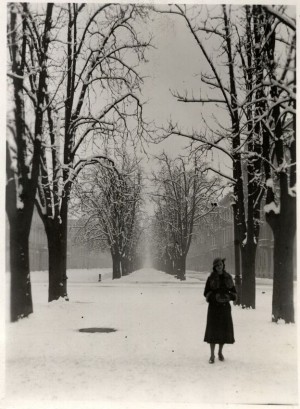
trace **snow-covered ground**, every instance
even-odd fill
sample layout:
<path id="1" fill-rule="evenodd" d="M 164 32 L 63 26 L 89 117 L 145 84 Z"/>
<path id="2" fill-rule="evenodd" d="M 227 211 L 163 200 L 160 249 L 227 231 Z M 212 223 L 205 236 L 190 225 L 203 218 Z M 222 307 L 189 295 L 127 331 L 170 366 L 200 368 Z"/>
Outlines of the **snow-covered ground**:
<path id="1" fill-rule="evenodd" d="M 201 408 L 216 405 L 227 406 L 279 404 L 296 406 L 298 401 L 297 386 L 297 340 L 296 325 L 271 324 L 271 299 L 272 289 L 270 280 L 258 280 L 257 291 L 257 308 L 253 310 L 244 310 L 236 306 L 232 307 L 236 343 L 224 348 L 225 361 L 209 365 L 209 347 L 203 340 L 206 320 L 207 304 L 203 296 L 203 290 L 206 274 L 189 274 L 186 282 L 180 282 L 173 277 L 147 267 L 119 280 L 112 280 L 110 270 L 70 270 L 68 284 L 69 302 L 58 301 L 47 304 L 47 276 L 45 272 L 32 273 L 32 283 L 34 314 L 18 323 L 6 323 L 6 380 L 5 397 L 2 402 L 3 408 L 73 408 L 186 408 Z M 98 282 L 98 273 L 102 273 L 102 281 Z"/>

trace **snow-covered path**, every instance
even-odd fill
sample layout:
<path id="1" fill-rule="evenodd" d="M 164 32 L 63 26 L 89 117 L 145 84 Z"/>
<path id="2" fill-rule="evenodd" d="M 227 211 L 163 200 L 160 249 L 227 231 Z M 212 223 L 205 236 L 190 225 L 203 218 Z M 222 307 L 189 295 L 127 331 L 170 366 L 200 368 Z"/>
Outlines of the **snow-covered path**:
<path id="1" fill-rule="evenodd" d="M 209 347 L 203 341 L 206 318 L 207 305 L 203 296 L 204 276 L 189 278 L 183 283 L 173 277 L 151 269 L 143 269 L 119 280 L 112 281 L 108 272 L 102 271 L 103 282 L 97 283 L 98 271 L 69 272 L 69 302 L 47 303 L 46 275 L 42 273 L 33 274 L 33 287 L 34 313 L 27 319 L 7 326 L 6 408 L 60 407 L 65 408 L 66 401 L 81 409 L 94 405 L 98 408 L 131 407 L 137 408 L 148 407 L 159 408 L 170 407 L 202 407 L 206 404 L 297 404 L 297 376 L 296 325 L 271 324 L 271 286 L 267 283 L 257 285 L 257 310 L 245 310 L 232 306 L 236 343 L 224 348 L 225 362 L 217 362 L 213 365 L 208 365 Z"/>

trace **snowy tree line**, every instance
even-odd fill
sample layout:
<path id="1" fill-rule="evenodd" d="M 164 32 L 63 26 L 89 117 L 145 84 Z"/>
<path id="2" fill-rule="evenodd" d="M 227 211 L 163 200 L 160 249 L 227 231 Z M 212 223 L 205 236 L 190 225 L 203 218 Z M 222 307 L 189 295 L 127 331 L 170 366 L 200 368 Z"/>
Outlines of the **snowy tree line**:
<path id="1" fill-rule="evenodd" d="M 215 210 L 220 184 L 231 188 L 234 217 L 236 277 L 240 304 L 255 309 L 255 256 L 258 240 L 263 196 L 266 202 L 263 210 L 274 234 L 274 280 L 272 313 L 274 321 L 294 322 L 293 279 L 293 248 L 296 226 L 296 30 L 294 8 L 282 6 L 270 7 L 259 5 L 232 6 L 224 5 L 214 7 L 182 5 L 147 7 L 130 4 L 47 4 L 9 3 L 8 8 L 8 69 L 9 109 L 7 115 L 7 173 L 6 206 L 10 229 L 11 301 L 11 320 L 15 321 L 33 312 L 31 292 L 28 244 L 33 209 L 35 204 L 44 223 L 48 240 L 49 262 L 49 301 L 62 297 L 67 299 L 67 223 L 71 197 L 80 202 L 81 215 L 78 240 L 98 242 L 110 248 L 116 278 L 132 270 L 136 256 L 136 247 L 143 225 L 140 211 L 142 178 L 134 157 L 132 162 L 123 151 L 120 159 L 115 147 L 130 145 L 132 151 L 147 135 L 139 94 L 142 80 L 137 67 L 143 59 L 150 40 L 142 37 L 139 27 L 146 22 L 149 13 L 166 13 L 176 20 L 183 21 L 206 64 L 200 67 L 199 96 L 189 90 L 172 92 L 179 102 L 214 106 L 216 111 L 221 109 L 228 114 L 224 124 L 213 114 L 213 121 L 199 115 L 199 130 L 188 131 L 173 121 L 161 131 L 162 140 L 176 134 L 191 141 L 191 155 L 187 163 L 182 157 L 172 162 L 165 155 L 160 158 L 161 170 L 152 177 L 159 191 L 153 196 L 156 211 L 152 226 L 156 241 L 164 239 L 165 246 L 156 249 L 158 266 L 184 280 L 185 262 L 195 224 Z M 209 165 L 210 153 L 218 150 L 230 162 L 231 176 Z M 211 51 L 209 45 L 212 37 L 217 46 Z M 209 171 L 217 174 L 217 178 L 206 176 Z M 92 201 L 98 202 L 91 211 Z"/>
<path id="2" fill-rule="evenodd" d="M 28 241 L 34 203 L 44 223 L 48 240 L 49 262 L 49 301 L 63 297 L 67 299 L 66 262 L 68 209 L 72 185 L 82 170 L 88 165 L 97 164 L 116 170 L 114 158 L 106 157 L 102 146 L 109 142 L 116 145 L 127 140 L 143 139 L 144 130 L 142 108 L 137 94 L 142 80 L 135 67 L 144 57 L 144 52 L 149 42 L 138 38 L 136 28 L 145 17 L 145 9 L 136 5 L 84 4 L 45 4 L 9 3 L 8 8 L 8 36 L 9 62 L 8 75 L 11 109 L 8 113 L 7 164 L 7 189 L 6 194 L 7 212 L 10 228 L 11 302 L 11 320 L 15 321 L 33 312 L 31 292 Z"/>
<path id="3" fill-rule="evenodd" d="M 78 215 L 78 222 L 76 228 L 76 243 L 86 243 L 93 248 L 104 250 L 109 249 L 112 257 L 112 278 L 116 279 L 129 274 L 140 267 L 140 254 L 145 252 L 141 245 L 141 238 L 143 231 L 144 215 L 141 208 L 142 202 L 142 173 L 138 164 L 130 162 L 127 154 L 123 153 L 118 162 L 122 165 L 121 172 L 117 172 L 109 167 L 105 168 L 98 165 L 87 167 L 73 188 L 73 199 L 72 203 L 73 213 Z"/>
<path id="4" fill-rule="evenodd" d="M 177 19 L 182 19 L 191 35 L 191 41 L 196 41 L 200 54 L 205 58 L 206 64 L 200 72 L 200 95 L 195 97 L 195 91 L 174 92 L 174 98 L 183 103 L 207 104 L 225 108 L 229 118 L 222 124 L 216 115 L 212 124 L 208 118 L 202 117 L 200 131 L 189 132 L 183 129 L 176 123 L 170 123 L 164 137 L 176 134 L 192 140 L 196 150 L 209 153 L 217 149 L 231 162 L 232 174 L 228 175 L 215 168 L 208 168 L 222 176 L 232 188 L 232 202 L 234 217 L 236 277 L 240 277 L 239 269 L 241 264 L 242 282 L 236 281 L 241 304 L 245 307 L 255 308 L 255 257 L 259 234 L 262 197 L 265 197 L 266 203 L 263 210 L 274 234 L 274 280 L 272 310 L 272 315 L 275 322 L 282 318 L 286 322 L 294 322 L 293 284 L 293 246 L 296 228 L 296 38 L 295 9 L 287 6 L 270 7 L 259 5 L 234 6 L 224 5 L 211 8 L 204 6 L 172 5 L 156 11 L 170 15 Z M 210 51 L 208 38 L 213 38 L 216 44 L 214 52 Z"/>

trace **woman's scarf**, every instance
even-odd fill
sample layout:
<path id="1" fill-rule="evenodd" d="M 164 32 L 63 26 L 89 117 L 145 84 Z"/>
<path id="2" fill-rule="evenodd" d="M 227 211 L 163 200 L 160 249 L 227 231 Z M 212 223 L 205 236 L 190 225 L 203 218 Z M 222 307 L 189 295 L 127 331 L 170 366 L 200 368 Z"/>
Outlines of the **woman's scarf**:
<path id="1" fill-rule="evenodd" d="M 220 278 L 218 273 L 214 272 L 212 272 L 210 276 L 210 285 L 211 289 L 215 290 L 220 288 Z M 224 282 L 227 289 L 230 289 L 234 287 L 234 283 L 232 278 L 230 274 L 225 271 L 223 271 L 224 276 L 225 278 Z"/>

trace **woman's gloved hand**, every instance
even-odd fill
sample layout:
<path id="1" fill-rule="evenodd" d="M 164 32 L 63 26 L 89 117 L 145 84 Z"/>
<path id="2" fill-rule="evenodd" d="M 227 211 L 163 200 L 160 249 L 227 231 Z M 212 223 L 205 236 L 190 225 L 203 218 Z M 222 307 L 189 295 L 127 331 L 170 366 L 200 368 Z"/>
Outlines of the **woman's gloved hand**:
<path id="1" fill-rule="evenodd" d="M 216 301 L 220 303 L 229 302 L 230 300 L 230 295 L 228 294 L 221 294 L 217 293 L 216 296 Z"/>

